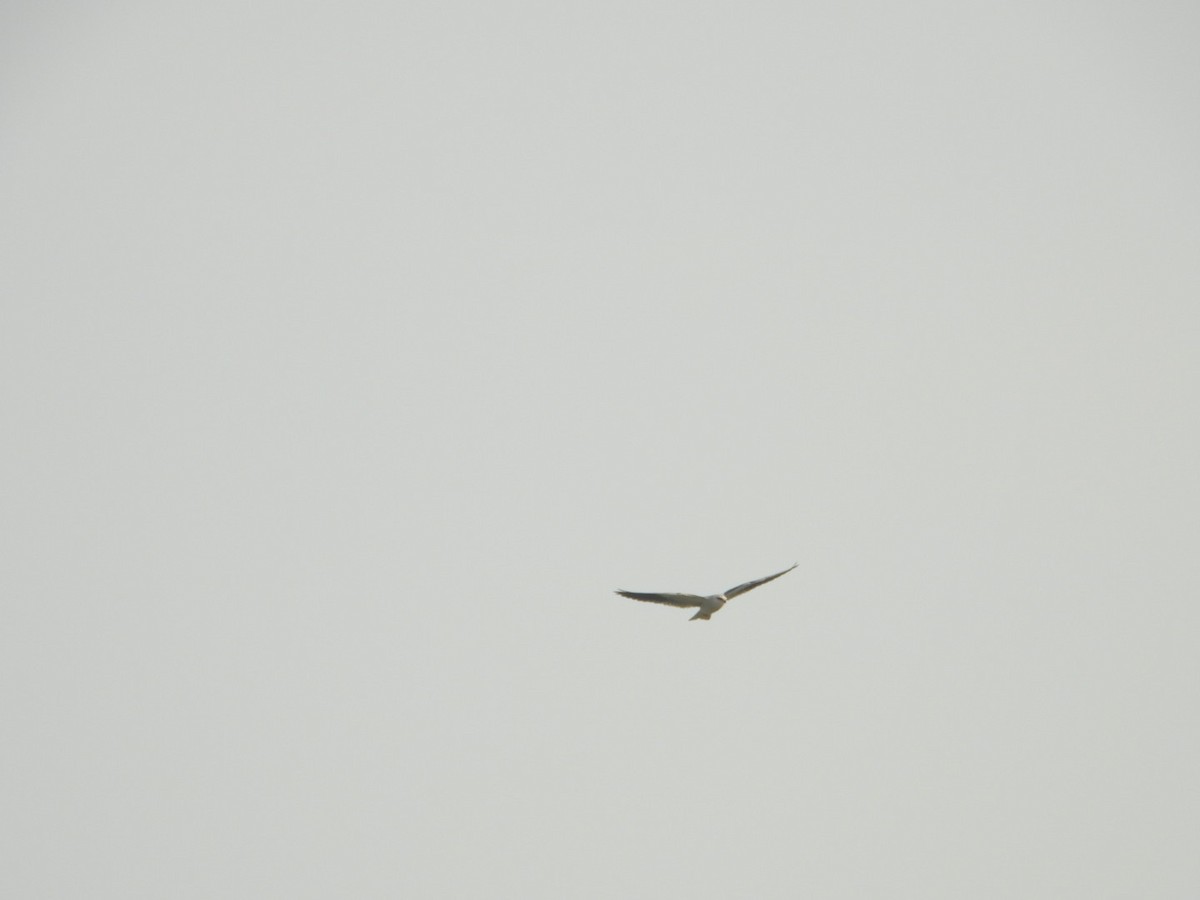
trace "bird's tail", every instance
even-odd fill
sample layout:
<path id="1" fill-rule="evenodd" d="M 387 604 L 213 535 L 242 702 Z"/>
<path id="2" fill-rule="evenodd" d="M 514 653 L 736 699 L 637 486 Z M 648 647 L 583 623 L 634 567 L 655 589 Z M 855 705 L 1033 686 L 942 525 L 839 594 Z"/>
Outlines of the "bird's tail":
<path id="1" fill-rule="evenodd" d="M 713 612 L 704 610 L 700 610 L 693 616 L 688 621 L 693 621 L 698 619 L 705 620 L 709 620 Z"/>

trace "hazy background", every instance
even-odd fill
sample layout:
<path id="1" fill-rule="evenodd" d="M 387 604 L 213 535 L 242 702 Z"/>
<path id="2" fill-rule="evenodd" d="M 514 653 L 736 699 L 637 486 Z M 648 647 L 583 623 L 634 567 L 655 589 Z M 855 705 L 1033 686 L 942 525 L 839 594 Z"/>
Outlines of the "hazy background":
<path id="1" fill-rule="evenodd" d="M 1200 897 L 1200 428 L 1200 13 L 1191 2 L 633 3 L 398 2 L 6 3 L 0 13 L 0 136 L 2 475 L 2 895 L 17 898 L 1081 898 Z M 711 622 L 614 596 L 613 589 L 715 592 L 799 561 L 796 572 L 734 602 Z"/>

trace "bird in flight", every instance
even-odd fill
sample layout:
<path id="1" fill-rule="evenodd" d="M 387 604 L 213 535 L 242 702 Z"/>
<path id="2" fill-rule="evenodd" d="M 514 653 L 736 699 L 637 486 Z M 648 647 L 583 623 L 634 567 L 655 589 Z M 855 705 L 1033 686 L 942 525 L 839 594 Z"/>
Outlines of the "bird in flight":
<path id="1" fill-rule="evenodd" d="M 648 593 L 619 590 L 615 592 L 624 597 L 646 602 L 651 602 L 683 608 L 698 607 L 698 611 L 691 619 L 709 620 L 711 616 L 722 608 L 726 602 L 757 587 L 780 577 L 799 565 L 795 565 L 778 573 L 747 582 L 727 590 L 723 593 L 706 596 L 682 593 Z"/>

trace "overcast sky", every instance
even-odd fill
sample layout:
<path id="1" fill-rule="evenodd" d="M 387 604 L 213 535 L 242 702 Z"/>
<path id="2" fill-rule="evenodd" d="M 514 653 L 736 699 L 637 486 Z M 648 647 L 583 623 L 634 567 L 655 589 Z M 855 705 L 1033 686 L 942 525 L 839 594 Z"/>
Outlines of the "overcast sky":
<path id="1" fill-rule="evenodd" d="M 17 898 L 681 898 L 711 900 L 1200 897 L 1200 14 L 1192 3 L 746 2 L 7 2 L 0 13 L 0 398 L 0 624 L 2 895 Z M 796 571 L 732 602 L 711 621 L 615 596 L 614 589 L 715 592 L 799 562 Z"/>

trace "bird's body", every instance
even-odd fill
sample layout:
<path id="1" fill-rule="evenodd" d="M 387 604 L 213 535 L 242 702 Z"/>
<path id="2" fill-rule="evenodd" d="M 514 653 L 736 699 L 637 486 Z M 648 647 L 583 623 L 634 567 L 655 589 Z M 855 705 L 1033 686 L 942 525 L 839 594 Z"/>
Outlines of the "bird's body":
<path id="1" fill-rule="evenodd" d="M 651 593 L 647 592 L 615 591 L 621 596 L 645 602 L 651 602 L 683 608 L 699 608 L 691 620 L 708 620 L 730 600 L 737 596 L 775 579 L 797 567 L 797 563 L 791 567 L 775 574 L 741 584 L 722 593 L 705 596 L 682 593 Z"/>

